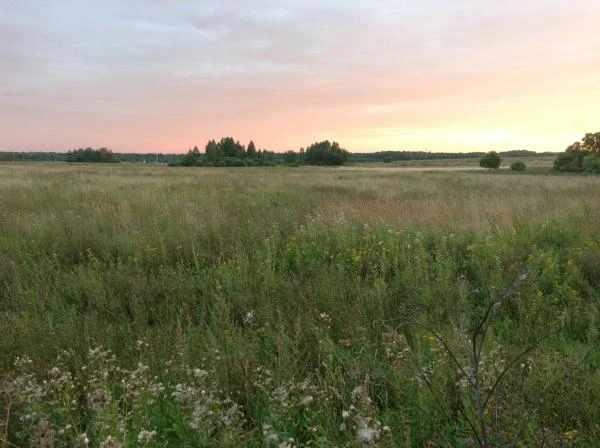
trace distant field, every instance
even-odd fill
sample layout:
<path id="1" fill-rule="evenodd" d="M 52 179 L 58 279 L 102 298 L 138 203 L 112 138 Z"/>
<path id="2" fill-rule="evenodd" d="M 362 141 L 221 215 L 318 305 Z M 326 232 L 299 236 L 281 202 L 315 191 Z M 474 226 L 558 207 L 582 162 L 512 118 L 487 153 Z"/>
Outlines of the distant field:
<path id="1" fill-rule="evenodd" d="M 415 446 L 595 446 L 600 438 L 600 177 L 545 176 L 476 170 L 478 159 L 350 166 L 338 168 L 168 168 L 164 166 L 33 164 L 0 163 L 0 446 L 41 446 L 107 446 Z M 553 158 L 517 159 L 532 167 L 551 167 Z"/>
<path id="2" fill-rule="evenodd" d="M 454 159 L 432 160 L 397 161 L 389 163 L 381 163 L 376 165 L 380 166 L 401 167 L 431 168 L 433 169 L 446 168 L 457 169 L 461 168 L 468 169 L 480 169 L 478 157 L 470 159 Z M 551 156 L 521 157 L 503 157 L 502 162 L 501 169 L 509 169 L 510 165 L 517 161 L 523 161 L 528 167 L 541 168 L 551 168 L 556 157 L 555 154 Z M 362 164 L 367 166 L 370 164 Z"/>

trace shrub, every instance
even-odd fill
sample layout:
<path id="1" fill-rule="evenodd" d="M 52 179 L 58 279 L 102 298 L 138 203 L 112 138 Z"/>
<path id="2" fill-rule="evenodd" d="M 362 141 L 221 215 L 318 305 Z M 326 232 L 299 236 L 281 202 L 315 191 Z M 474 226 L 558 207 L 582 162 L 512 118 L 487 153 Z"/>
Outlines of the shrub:
<path id="1" fill-rule="evenodd" d="M 215 164 L 215 166 L 224 167 L 243 167 L 247 166 L 247 163 L 243 160 L 238 158 L 232 157 L 225 157 L 223 158 L 218 160 Z"/>
<path id="2" fill-rule="evenodd" d="M 525 163 L 521 161 L 518 161 L 511 164 L 510 169 L 513 171 L 525 171 L 527 168 Z"/>
<path id="3" fill-rule="evenodd" d="M 590 155 L 583 158 L 583 169 L 588 172 L 599 173 L 600 173 L 600 156 L 594 155 Z"/>
<path id="4" fill-rule="evenodd" d="M 575 142 L 567 147 L 564 153 L 558 155 L 554 162 L 554 169 L 560 171 L 579 171 L 600 172 L 600 132 L 595 133 L 587 133 L 580 142 Z"/>
<path id="5" fill-rule="evenodd" d="M 567 150 L 567 151 L 558 155 L 553 164 L 554 170 L 561 171 L 583 171 L 583 159 L 585 154 L 579 151 L 571 151 Z"/>

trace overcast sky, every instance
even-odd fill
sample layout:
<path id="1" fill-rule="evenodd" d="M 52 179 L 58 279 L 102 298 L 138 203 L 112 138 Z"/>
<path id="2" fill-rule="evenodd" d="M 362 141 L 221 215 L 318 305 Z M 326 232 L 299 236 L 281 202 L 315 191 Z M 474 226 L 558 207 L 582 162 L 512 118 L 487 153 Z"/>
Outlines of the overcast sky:
<path id="1" fill-rule="evenodd" d="M 584 133 L 600 131 L 600 0 L 573 0 L 332 0 L 220 0 L 0 0 L 0 150 L 38 150 L 63 151 L 84 146 L 106 146 L 118 152 L 182 152 L 195 144 L 202 147 L 208 139 L 232 136 L 245 144 L 252 138 L 259 147 L 277 151 L 294 150 L 323 139 L 335 140 L 350 151 L 403 150 L 460 151 L 522 149 L 561 151 Z"/>

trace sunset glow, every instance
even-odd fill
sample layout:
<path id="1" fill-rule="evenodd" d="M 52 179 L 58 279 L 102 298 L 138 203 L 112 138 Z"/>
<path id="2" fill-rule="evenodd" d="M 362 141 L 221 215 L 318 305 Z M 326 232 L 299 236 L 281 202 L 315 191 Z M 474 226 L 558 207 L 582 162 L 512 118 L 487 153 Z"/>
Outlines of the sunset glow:
<path id="1" fill-rule="evenodd" d="M 261 147 L 276 151 L 295 150 L 322 139 L 335 140 L 352 152 L 387 150 L 470 151 L 521 149 L 558 152 L 587 132 L 599 132 L 600 102 L 600 1 L 535 0 L 495 2 L 484 0 L 274 1 L 94 0 L 10 0 L 3 2 L 0 19 L 0 150 L 25 151 L 63 151 L 84 146 L 106 146 L 118 152 L 182 152 L 196 144 L 202 148 L 208 139 L 232 136 L 246 144 L 251 138 Z"/>

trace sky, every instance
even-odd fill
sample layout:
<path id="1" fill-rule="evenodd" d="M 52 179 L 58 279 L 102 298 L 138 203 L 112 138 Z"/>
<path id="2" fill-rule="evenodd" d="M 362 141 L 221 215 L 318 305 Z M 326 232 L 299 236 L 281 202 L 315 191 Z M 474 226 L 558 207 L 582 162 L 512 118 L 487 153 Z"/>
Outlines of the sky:
<path id="1" fill-rule="evenodd" d="M 252 138 L 258 147 L 276 151 L 297 150 L 319 140 L 334 140 L 350 151 L 412 150 L 455 152 L 521 149 L 558 152 L 587 133 L 600 131 L 600 0 L 219 0 L 0 0 L 0 150 L 25 151 L 65 151 L 76 148 L 105 146 L 117 152 L 183 152 L 195 145 L 202 147 L 210 139 L 232 136 L 246 145 Z"/>

